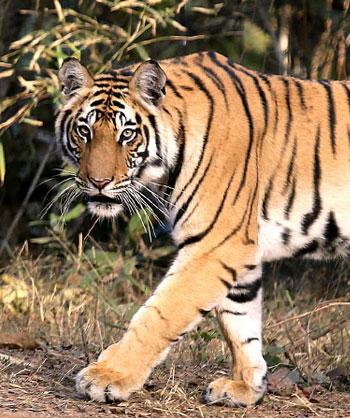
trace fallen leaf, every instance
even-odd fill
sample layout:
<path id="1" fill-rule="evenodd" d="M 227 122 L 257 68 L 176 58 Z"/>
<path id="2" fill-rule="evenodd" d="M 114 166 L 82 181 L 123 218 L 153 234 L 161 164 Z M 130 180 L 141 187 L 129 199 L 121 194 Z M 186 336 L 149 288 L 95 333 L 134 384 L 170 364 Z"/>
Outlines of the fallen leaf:
<path id="1" fill-rule="evenodd" d="M 268 373 L 268 387 L 270 392 L 277 394 L 284 395 L 291 394 L 294 390 L 296 385 L 304 382 L 300 374 L 300 373 L 297 369 L 291 370 L 286 367 L 282 367 L 272 373 Z"/>
<path id="2" fill-rule="evenodd" d="M 349 377 L 350 373 L 349 369 L 348 369 L 344 366 L 339 366 L 331 370 L 327 373 L 327 376 L 333 381 L 337 380 L 341 380 L 345 378 Z"/>
<path id="3" fill-rule="evenodd" d="M 321 385 L 329 385 L 331 380 L 329 376 L 321 372 L 315 372 L 311 377 L 312 382 Z"/>

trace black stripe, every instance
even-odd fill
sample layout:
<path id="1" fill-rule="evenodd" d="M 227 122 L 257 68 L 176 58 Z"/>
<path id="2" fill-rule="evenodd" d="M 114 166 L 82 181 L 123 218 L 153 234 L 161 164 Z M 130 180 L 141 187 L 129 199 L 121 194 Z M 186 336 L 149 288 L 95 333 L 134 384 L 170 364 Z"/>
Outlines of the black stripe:
<path id="1" fill-rule="evenodd" d="M 254 264 L 246 264 L 244 267 L 249 270 L 254 270 L 257 266 Z"/>
<path id="2" fill-rule="evenodd" d="M 116 87 L 122 89 L 128 88 L 128 87 L 130 80 L 129 78 L 120 78 L 120 76 L 119 75 L 115 81 L 114 81 L 112 85 L 114 89 Z"/>
<path id="3" fill-rule="evenodd" d="M 256 150 L 256 155 L 255 162 L 256 170 L 255 185 L 252 197 L 251 198 L 251 193 L 249 194 L 248 203 L 250 202 L 250 205 L 248 213 L 248 220 L 246 224 L 245 231 L 245 240 L 242 241 L 244 245 L 251 245 L 255 244 L 255 241 L 249 237 L 249 230 L 253 214 L 253 211 L 256 205 L 256 199 L 258 191 L 259 181 L 259 159 L 260 153 L 262 146 L 263 140 L 263 136 L 260 141 L 260 146 L 258 142 L 256 148 L 260 147 L 258 152 L 258 150 Z M 262 134 L 265 135 L 265 132 Z M 267 124 L 265 127 L 267 128 Z"/>
<path id="4" fill-rule="evenodd" d="M 315 240 L 313 240 L 302 248 L 297 251 L 294 253 L 294 257 L 300 257 L 305 255 L 314 253 L 318 248 L 319 246 L 317 241 Z"/>
<path id="5" fill-rule="evenodd" d="M 246 209 L 242 218 L 235 228 L 228 234 L 214 247 L 210 250 L 213 251 L 215 250 L 224 244 L 231 238 L 239 232 L 245 220 L 248 213 L 248 210 Z"/>
<path id="6" fill-rule="evenodd" d="M 95 80 L 95 84 L 98 88 L 102 89 L 107 88 L 109 89 L 113 86 L 109 83 L 107 83 L 101 82 L 100 84 L 98 79 L 96 82 Z"/>
<path id="7" fill-rule="evenodd" d="M 258 189 L 258 181 L 256 178 L 256 182 L 254 190 L 252 197 L 251 198 L 251 193 L 249 197 L 250 205 L 249 203 L 248 218 L 245 230 L 245 239 L 243 242 L 244 245 L 255 244 L 255 241 L 249 237 L 249 229 L 251 222 L 252 218 L 253 210 L 255 206 L 256 197 Z M 257 176 L 259 175 L 258 172 L 258 167 L 257 170 Z"/>
<path id="8" fill-rule="evenodd" d="M 290 241 L 291 236 L 290 233 L 291 232 L 289 228 L 285 228 L 283 232 L 282 233 L 282 241 L 284 245 L 288 245 Z"/>
<path id="9" fill-rule="evenodd" d="M 182 85 L 177 86 L 181 89 L 185 90 L 186 91 L 194 91 L 194 88 L 190 86 Z"/>
<path id="10" fill-rule="evenodd" d="M 195 193 L 191 193 L 188 199 L 182 205 L 178 210 L 173 224 L 174 228 L 178 222 L 186 212 L 196 193 L 194 192 Z M 208 171 L 211 165 L 213 158 L 213 156 L 211 156 L 209 161 L 202 174 L 200 178 L 194 188 L 195 192 L 199 190 L 202 183 L 206 177 Z"/>
<path id="11" fill-rule="evenodd" d="M 335 106 L 333 94 L 331 86 L 327 80 L 321 80 L 320 83 L 325 88 L 327 95 L 328 106 L 329 122 L 330 135 L 332 151 L 334 156 L 336 150 L 336 138 L 335 133 L 336 125 L 336 121 Z"/>
<path id="12" fill-rule="evenodd" d="M 248 314 L 245 312 L 233 311 L 226 309 L 219 311 L 219 314 L 229 314 L 237 316 L 242 316 Z"/>
<path id="13" fill-rule="evenodd" d="M 279 116 L 279 109 L 276 98 L 276 94 L 271 85 L 271 84 L 270 80 L 268 76 L 264 74 L 259 74 L 259 76 L 264 82 L 268 88 L 274 100 L 274 105 L 275 115 L 274 126 L 273 130 L 274 136 L 276 133 Z"/>
<path id="14" fill-rule="evenodd" d="M 173 116 L 167 108 L 163 106 L 162 109 L 171 117 L 169 118 L 173 118 Z"/>
<path id="15" fill-rule="evenodd" d="M 111 102 L 112 106 L 119 107 L 117 108 L 125 109 L 125 105 L 121 102 L 117 100 L 112 100 Z"/>
<path id="16" fill-rule="evenodd" d="M 287 144 L 289 141 L 290 134 L 292 122 L 293 122 L 293 117 L 292 112 L 290 99 L 289 80 L 285 78 L 282 79 L 282 80 L 285 87 L 285 99 L 287 107 L 288 114 L 287 115 L 287 120 L 286 124 L 285 133 L 284 143 Z"/>
<path id="17" fill-rule="evenodd" d="M 111 87 L 114 92 L 125 92 L 129 90 L 128 82 L 123 82 L 119 81 L 111 84 Z"/>
<path id="18" fill-rule="evenodd" d="M 98 96 L 104 94 L 109 95 L 110 93 L 110 89 L 108 90 L 102 88 L 98 90 L 92 94 L 92 97 Z"/>
<path id="19" fill-rule="evenodd" d="M 293 79 L 296 87 L 297 89 L 298 96 L 300 101 L 300 104 L 303 110 L 306 110 L 307 107 L 305 102 L 304 91 L 302 83 L 299 81 L 301 80 Z"/>
<path id="20" fill-rule="evenodd" d="M 60 138 L 62 141 L 63 137 L 63 133 L 65 132 L 65 124 L 68 118 L 68 117 L 72 115 L 72 111 L 73 110 L 69 109 L 65 111 L 61 119 L 59 127 L 60 134 Z"/>
<path id="21" fill-rule="evenodd" d="M 203 231 L 202 232 L 190 237 L 186 238 L 183 242 L 178 245 L 179 249 L 181 249 L 186 246 L 197 242 L 204 238 L 213 228 L 218 220 L 219 217 L 226 200 L 228 193 L 229 189 L 231 185 L 234 174 L 234 172 L 231 176 L 224 193 L 219 206 L 216 211 L 215 215 L 213 219 L 207 228 Z"/>
<path id="22" fill-rule="evenodd" d="M 97 77 L 94 79 L 95 84 L 102 83 L 106 82 L 113 81 L 116 79 L 116 75 L 111 75 L 107 76 L 103 76 Z"/>
<path id="23" fill-rule="evenodd" d="M 350 110 L 350 86 L 344 83 L 345 84 L 341 84 L 345 91 L 345 93 L 346 95 L 349 108 Z"/>
<path id="24" fill-rule="evenodd" d="M 135 117 L 137 124 L 141 125 L 142 121 L 142 119 L 141 115 L 137 112 L 135 113 Z"/>
<path id="25" fill-rule="evenodd" d="M 190 212 L 187 215 L 183 220 L 182 223 L 182 227 L 183 227 L 185 223 L 189 220 L 195 211 L 198 207 L 199 206 L 199 202 L 197 202 Z"/>
<path id="26" fill-rule="evenodd" d="M 103 104 L 105 104 L 106 100 L 104 97 L 103 99 L 99 99 L 95 100 L 89 104 L 91 105 L 89 106 L 94 107 L 99 106 Z"/>
<path id="27" fill-rule="evenodd" d="M 287 203 L 284 210 L 286 220 L 287 219 L 289 219 L 291 210 L 293 206 L 296 194 L 296 179 L 297 178 L 293 177 L 291 189 L 288 198 Z"/>
<path id="28" fill-rule="evenodd" d="M 272 93 L 271 83 L 268 76 L 265 74 L 261 74 L 259 73 L 258 75 L 264 82 L 267 86 L 271 93 Z"/>
<path id="29" fill-rule="evenodd" d="M 106 404 L 110 404 L 114 402 L 115 400 L 114 396 L 111 393 L 110 386 L 112 385 L 107 385 L 104 390 L 104 400 Z M 86 388 L 85 389 L 86 391 Z"/>
<path id="30" fill-rule="evenodd" d="M 269 108 L 266 95 L 264 91 L 260 85 L 258 77 L 239 66 L 239 70 L 252 79 L 254 83 L 260 99 L 261 101 L 262 106 L 264 114 L 264 129 L 262 135 L 263 139 L 265 135 L 267 130 L 268 124 L 268 120 Z"/>
<path id="31" fill-rule="evenodd" d="M 222 278 L 219 278 L 220 280 L 228 290 L 231 290 L 233 286 L 233 285 L 226 280 Z"/>
<path id="32" fill-rule="evenodd" d="M 313 204 L 311 212 L 304 215 L 301 226 L 303 234 L 306 235 L 311 225 L 315 222 L 318 217 L 320 213 L 322 208 L 320 192 L 321 169 L 319 152 L 320 142 L 320 127 L 318 127 L 316 135 L 314 150 L 313 178 L 313 189 L 314 187 L 313 196 Z"/>
<path id="33" fill-rule="evenodd" d="M 325 243 L 326 246 L 330 246 L 340 235 L 340 231 L 336 221 L 335 216 L 333 211 L 330 211 L 329 214 L 326 225 L 324 233 Z"/>
<path id="34" fill-rule="evenodd" d="M 61 120 L 60 125 L 60 143 L 65 155 L 69 158 L 75 162 L 76 162 L 77 158 L 76 154 L 77 150 L 72 145 L 70 139 L 70 135 L 69 135 L 73 121 L 73 117 L 71 109 L 70 109 L 65 112 L 65 113 Z M 67 141 L 68 142 L 64 143 L 63 138 L 64 134 L 66 137 Z M 70 119 L 68 118 L 72 116 Z"/>
<path id="35" fill-rule="evenodd" d="M 125 94 L 121 93 L 119 89 L 116 91 L 115 92 L 113 87 L 113 97 L 115 97 L 119 99 L 123 99 L 125 98 Z"/>
<path id="36" fill-rule="evenodd" d="M 170 88 L 177 97 L 183 99 L 183 97 L 178 91 L 174 84 L 171 80 L 167 79 L 166 84 L 166 85 L 170 87 Z"/>
<path id="37" fill-rule="evenodd" d="M 198 171 L 202 162 L 208 141 L 209 134 L 211 127 L 213 118 L 214 110 L 214 100 L 211 94 L 199 77 L 185 70 L 184 72 L 191 78 L 198 88 L 198 89 L 204 93 L 208 100 L 209 104 L 209 111 L 208 120 L 201 150 L 198 162 L 190 178 L 182 189 L 178 196 L 177 196 L 173 204 L 176 204 L 188 187 L 192 182 Z"/>
<path id="38" fill-rule="evenodd" d="M 250 283 L 237 285 L 232 289 L 230 293 L 228 293 L 227 297 L 234 302 L 239 303 L 244 303 L 249 302 L 256 298 L 259 290 L 260 290 L 262 283 L 262 282 L 261 278 L 259 278 L 254 281 Z M 240 290 L 236 293 L 236 289 Z"/>
<path id="39" fill-rule="evenodd" d="M 283 190 L 283 194 L 285 194 L 289 188 L 291 183 L 291 179 L 294 169 L 295 160 L 297 151 L 297 139 L 298 138 L 294 137 L 294 142 L 291 157 L 288 166 L 287 174 Z"/>
<path id="40" fill-rule="evenodd" d="M 146 140 L 147 145 L 146 143 L 146 145 L 148 149 L 149 139 L 150 139 L 149 130 L 147 125 L 143 125 L 143 130 Z"/>
<path id="41" fill-rule="evenodd" d="M 179 123 L 179 128 L 177 134 L 176 140 L 179 147 L 175 167 L 171 170 L 168 181 L 168 186 L 172 188 L 174 188 L 175 185 L 179 176 L 183 165 L 185 149 L 186 136 L 184 123 L 183 122 L 183 118 L 180 112 L 178 110 L 179 118 L 180 118 Z"/>
<path id="42" fill-rule="evenodd" d="M 149 151 L 148 153 L 147 146 L 145 150 L 146 151 L 140 151 L 136 153 L 136 158 L 137 158 L 141 157 L 144 161 L 149 155 Z"/>
<path id="43" fill-rule="evenodd" d="M 150 138 L 149 129 L 147 125 L 142 125 L 143 133 L 146 140 L 146 147 L 145 156 L 142 164 L 139 168 L 138 173 L 137 171 L 137 176 L 140 177 L 148 166 L 146 159 L 148 156 L 148 147 Z"/>
<path id="44" fill-rule="evenodd" d="M 225 103 L 227 109 L 228 107 L 228 103 L 225 86 L 224 85 L 222 81 L 212 68 L 206 66 L 200 62 L 196 62 L 205 72 L 213 82 L 221 93 L 222 93 Z"/>
<path id="45" fill-rule="evenodd" d="M 159 133 L 155 117 L 154 115 L 150 115 L 149 114 L 148 119 L 154 131 L 156 146 L 158 156 L 159 154 L 162 158 L 161 146 Z"/>
<path id="46" fill-rule="evenodd" d="M 235 72 L 232 68 L 220 62 L 217 58 L 215 52 L 209 52 L 208 56 L 209 56 L 212 61 L 221 68 L 229 75 L 232 82 L 235 87 L 243 106 L 245 112 L 249 127 L 249 142 L 245 157 L 243 172 L 239 186 L 234 198 L 233 204 L 235 204 L 245 184 L 247 175 L 247 170 L 248 166 L 251 156 L 251 152 L 253 144 L 254 134 L 254 128 L 252 116 L 248 105 L 246 92 L 242 82 Z"/>
<path id="47" fill-rule="evenodd" d="M 118 70 L 118 73 L 123 76 L 128 77 L 130 77 L 134 75 L 133 71 L 127 68 L 125 68 L 121 70 Z"/>
<path id="48" fill-rule="evenodd" d="M 221 261 L 220 262 L 222 266 L 232 277 L 232 281 L 235 282 L 237 278 L 237 273 L 235 269 L 229 266 L 225 263 Z"/>
<path id="49" fill-rule="evenodd" d="M 265 192 L 262 204 L 262 215 L 265 220 L 269 220 L 268 215 L 268 205 L 271 195 L 272 191 L 273 183 L 272 179 L 270 177 L 267 188 L 266 187 Z"/>
<path id="50" fill-rule="evenodd" d="M 251 337 L 246 340 L 242 342 L 244 343 L 241 344 L 248 344 L 254 341 L 259 341 L 259 338 L 257 337 Z"/>

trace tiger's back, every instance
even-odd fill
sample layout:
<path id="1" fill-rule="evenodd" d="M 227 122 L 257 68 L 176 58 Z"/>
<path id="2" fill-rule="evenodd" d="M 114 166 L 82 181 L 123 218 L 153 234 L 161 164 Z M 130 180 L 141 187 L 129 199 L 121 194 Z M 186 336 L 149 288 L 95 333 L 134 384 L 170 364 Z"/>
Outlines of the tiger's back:
<path id="1" fill-rule="evenodd" d="M 125 399 L 142 385 L 154 367 L 165 356 L 170 345 L 176 342 L 214 308 L 234 360 L 231 378 L 218 378 L 209 385 L 205 398 L 211 402 L 225 401 L 234 405 L 245 405 L 257 403 L 266 391 L 266 364 L 263 358 L 261 333 L 262 263 L 267 260 L 293 256 L 323 258 L 349 254 L 350 218 L 346 216 L 350 197 L 350 84 L 344 82 L 304 81 L 286 77 L 260 74 L 233 63 L 225 57 L 214 53 L 200 53 L 157 63 L 153 61 L 93 77 L 76 61 L 65 63 L 60 71 L 60 79 L 70 98 L 57 120 L 56 131 L 64 152 L 78 167 L 77 184 L 90 198 L 89 209 L 99 216 L 114 216 L 126 208 L 132 212 L 145 206 L 152 210 L 151 196 L 165 210 L 164 190 L 170 192 L 168 211 L 178 252 L 176 259 L 153 295 L 138 311 L 121 341 L 101 353 L 98 362 L 79 372 L 77 380 L 78 391 L 97 400 Z M 146 188 L 148 197 L 142 193 Z"/>
<path id="2" fill-rule="evenodd" d="M 204 195 L 201 203 L 203 211 L 208 212 L 203 200 L 209 200 L 209 206 L 214 207 L 209 196 L 218 191 L 223 180 L 228 177 L 228 167 L 236 168 L 238 180 L 232 188 L 236 190 L 238 196 L 233 197 L 237 205 L 247 208 L 255 202 L 257 210 L 252 209 L 245 223 L 250 225 L 245 232 L 247 240 L 255 218 L 258 223 L 259 233 L 256 242 L 263 260 L 294 256 L 329 257 L 349 254 L 350 221 L 345 217 L 350 203 L 350 183 L 346 177 L 350 156 L 350 83 L 334 81 L 312 81 L 272 75 L 263 75 L 234 64 L 224 57 L 210 53 L 204 56 L 196 54 L 178 62 L 172 79 L 176 82 L 177 93 L 182 96 L 196 119 L 201 115 L 205 121 L 212 120 L 210 125 L 203 123 L 199 134 L 195 123 L 188 123 L 197 129 L 194 133 L 188 132 L 188 142 L 193 138 L 204 138 L 208 129 L 214 138 L 211 151 L 205 150 L 209 157 L 205 159 L 200 140 L 193 139 L 188 154 L 202 156 L 201 164 L 206 174 L 205 182 L 200 183 Z M 184 211 L 179 211 L 185 218 L 193 228 L 197 221 L 191 223 L 191 217 L 204 219 L 206 215 L 194 210 L 190 215 L 190 205 L 186 205 L 187 219 Z M 237 211 L 232 204 L 231 212 L 226 217 L 235 219 Z M 200 98 L 193 93 L 193 83 L 199 91 Z M 172 60 L 169 68 L 175 67 Z M 206 165 L 212 157 L 210 167 Z M 175 196 L 175 202 L 182 200 Z M 188 75 L 188 66 L 192 69 Z M 184 173 L 186 179 L 190 174 Z"/>

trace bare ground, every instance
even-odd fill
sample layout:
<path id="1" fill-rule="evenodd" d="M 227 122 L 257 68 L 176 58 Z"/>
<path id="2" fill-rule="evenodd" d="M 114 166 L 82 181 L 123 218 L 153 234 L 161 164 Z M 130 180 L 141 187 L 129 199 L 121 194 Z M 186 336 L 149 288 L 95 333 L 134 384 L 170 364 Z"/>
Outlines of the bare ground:
<path id="1" fill-rule="evenodd" d="M 229 418 L 295 417 L 350 418 L 350 313 L 349 290 L 350 264 L 338 264 L 335 270 L 332 265 L 306 265 L 303 270 L 296 270 L 296 264 L 288 263 L 267 269 L 266 274 L 264 313 L 264 352 L 269 368 L 269 393 L 256 408 L 242 409 L 202 404 L 202 394 L 210 381 L 227 373 L 230 367 L 230 359 L 227 347 L 220 334 L 214 316 L 209 315 L 202 324 L 174 348 L 164 364 L 156 368 L 143 390 L 133 395 L 129 401 L 111 405 L 94 403 L 78 397 L 74 389 L 74 378 L 77 372 L 90 361 L 94 360 L 103 348 L 120 338 L 137 308 L 149 294 L 147 287 L 140 292 L 130 281 L 106 280 L 104 271 L 91 283 L 92 262 L 85 265 L 78 260 L 72 268 L 64 257 L 51 257 L 34 259 L 19 257 L 0 272 L 0 365 L 0 418 L 85 417 L 186 417 Z M 286 383 L 275 380 L 281 370 L 294 372 Z M 134 270 L 143 274 L 137 283 L 146 283 L 151 274 L 145 270 Z"/>
<path id="2" fill-rule="evenodd" d="M 270 394 L 265 397 L 264 402 L 255 408 L 242 409 L 202 404 L 201 395 L 210 380 L 224 373 L 225 367 L 220 368 L 217 364 L 211 361 L 195 364 L 191 361 L 180 361 L 181 354 L 174 351 L 164 366 L 159 367 L 153 374 L 145 388 L 133 396 L 129 401 L 113 405 L 98 404 L 78 397 L 74 389 L 74 375 L 85 363 L 85 354 L 76 347 L 62 348 L 50 348 L 26 350 L 2 349 L 0 356 L 1 362 L 0 385 L 0 418 L 80 417 L 105 417 L 109 416 L 144 417 L 243 417 L 249 418 L 274 417 L 318 417 L 331 418 L 350 417 L 350 393 L 330 391 L 320 386 L 316 386 L 302 390 L 296 386 L 288 396 Z"/>

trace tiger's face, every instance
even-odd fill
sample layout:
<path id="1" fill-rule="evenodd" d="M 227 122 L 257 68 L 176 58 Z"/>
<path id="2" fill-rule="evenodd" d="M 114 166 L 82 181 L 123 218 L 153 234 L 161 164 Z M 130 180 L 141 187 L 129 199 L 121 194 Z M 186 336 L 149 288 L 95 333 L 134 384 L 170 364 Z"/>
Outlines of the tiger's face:
<path id="1" fill-rule="evenodd" d="M 159 139 L 161 127 L 156 124 L 156 117 L 165 93 L 166 75 L 155 61 L 147 61 L 139 66 L 134 73 L 128 70 L 101 74 L 93 78 L 77 59 L 67 59 L 59 70 L 59 78 L 62 84 L 63 92 L 69 99 L 57 118 L 56 133 L 64 158 L 77 167 L 76 182 L 78 188 L 87 197 L 89 210 L 100 217 L 114 217 L 127 207 L 132 213 L 147 202 L 140 190 L 162 182 L 167 173 L 167 167 L 159 150 Z"/>

